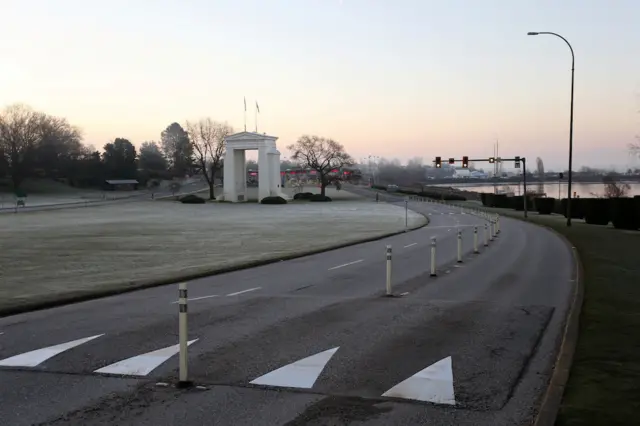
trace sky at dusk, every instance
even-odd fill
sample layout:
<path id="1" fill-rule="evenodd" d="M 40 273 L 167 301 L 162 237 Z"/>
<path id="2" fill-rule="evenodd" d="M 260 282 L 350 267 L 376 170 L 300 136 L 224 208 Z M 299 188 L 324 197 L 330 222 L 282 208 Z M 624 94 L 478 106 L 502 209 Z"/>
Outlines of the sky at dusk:
<path id="1" fill-rule="evenodd" d="M 259 102 L 258 130 L 279 137 L 278 144 L 286 157 L 286 146 L 303 134 L 315 134 L 339 140 L 356 159 L 371 155 L 405 160 L 417 156 L 430 163 L 434 156 L 490 156 L 496 139 L 500 141 L 502 156 L 543 157 L 548 169 L 567 167 L 571 55 L 563 41 L 553 36 L 527 36 L 528 31 L 557 31 L 572 43 L 576 56 L 574 154 L 575 166 L 623 167 L 640 164 L 628 155 L 627 147 L 640 132 L 640 2 L 636 0 L 219 0 L 108 0 L 0 0 L 3 22 L 0 28 L 0 105 L 22 102 L 50 114 L 64 116 L 84 130 L 85 142 L 98 148 L 116 137 L 126 137 L 138 146 L 146 140 L 157 140 L 167 124 L 209 116 L 242 131 L 246 95 L 248 131 L 255 129 L 255 100 Z"/>

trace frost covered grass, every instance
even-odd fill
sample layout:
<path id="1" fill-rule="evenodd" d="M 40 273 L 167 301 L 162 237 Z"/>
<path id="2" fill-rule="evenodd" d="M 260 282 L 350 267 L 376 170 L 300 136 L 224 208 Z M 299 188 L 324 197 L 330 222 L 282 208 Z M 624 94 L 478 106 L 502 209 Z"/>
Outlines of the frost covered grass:
<path id="1" fill-rule="evenodd" d="M 180 203 L 142 201 L 82 209 L 46 211 L 0 216 L 0 309 L 68 296 L 74 296 L 101 290 L 141 285 L 160 279 L 179 278 L 188 274 L 202 273 L 249 262 L 323 248 L 397 231 L 404 229 L 405 209 L 382 203 L 347 201 L 277 205 L 209 203 L 202 205 L 184 205 Z M 409 211 L 409 226 L 416 227 L 427 221 L 423 216 Z"/>

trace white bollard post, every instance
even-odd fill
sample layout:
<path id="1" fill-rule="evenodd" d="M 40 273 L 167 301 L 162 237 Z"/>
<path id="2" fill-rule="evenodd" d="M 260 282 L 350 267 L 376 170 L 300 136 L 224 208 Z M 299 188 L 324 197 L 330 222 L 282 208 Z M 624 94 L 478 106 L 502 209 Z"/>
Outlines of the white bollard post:
<path id="1" fill-rule="evenodd" d="M 486 222 L 484 225 L 485 232 L 484 233 L 484 245 L 485 247 L 488 246 L 488 236 L 489 234 L 488 225 Z"/>
<path id="2" fill-rule="evenodd" d="M 431 265 L 430 276 L 433 277 L 437 276 L 436 269 L 436 239 L 435 237 L 431 237 Z"/>
<path id="3" fill-rule="evenodd" d="M 490 232 L 490 236 L 489 240 L 492 241 L 494 240 L 494 220 L 492 219 L 490 219 L 490 226 L 489 224 Z"/>
<path id="4" fill-rule="evenodd" d="M 460 230 L 458 230 L 457 237 L 457 261 L 458 263 L 462 263 L 462 234 Z"/>
<path id="5" fill-rule="evenodd" d="M 498 214 L 496 217 L 496 225 L 497 229 L 496 230 L 496 234 L 499 234 L 500 232 L 500 217 Z"/>
<path id="6" fill-rule="evenodd" d="M 474 253 L 478 253 L 478 231 L 477 226 L 474 226 L 474 240 L 473 245 L 474 243 L 473 249 L 474 247 Z"/>
<path id="7" fill-rule="evenodd" d="M 392 246 L 387 244 L 386 249 L 386 295 L 391 297 L 392 291 L 392 281 L 391 283 L 392 277 Z"/>
<path id="8" fill-rule="evenodd" d="M 408 202 L 409 201 L 405 200 L 405 232 L 408 232 Z"/>
<path id="9" fill-rule="evenodd" d="M 187 283 L 181 282 L 179 285 L 179 298 L 178 302 L 179 308 L 179 378 L 178 387 L 186 387 L 190 385 L 188 378 L 188 328 L 187 317 L 188 313 L 187 300 Z"/>

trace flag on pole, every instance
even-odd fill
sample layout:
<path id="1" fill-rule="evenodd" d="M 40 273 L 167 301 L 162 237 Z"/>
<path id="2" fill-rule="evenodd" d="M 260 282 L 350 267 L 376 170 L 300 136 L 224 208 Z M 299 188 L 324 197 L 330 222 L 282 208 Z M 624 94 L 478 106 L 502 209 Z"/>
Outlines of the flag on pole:
<path id="1" fill-rule="evenodd" d="M 257 100 L 256 102 L 256 109 L 259 114 L 260 111 L 259 106 Z"/>

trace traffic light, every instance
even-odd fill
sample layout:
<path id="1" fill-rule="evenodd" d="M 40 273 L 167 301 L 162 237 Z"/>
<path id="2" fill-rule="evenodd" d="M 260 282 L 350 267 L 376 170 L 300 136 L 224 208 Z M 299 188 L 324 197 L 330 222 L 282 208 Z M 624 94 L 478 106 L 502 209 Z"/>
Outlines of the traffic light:
<path id="1" fill-rule="evenodd" d="M 494 162 L 495 164 L 495 158 L 493 157 L 489 157 L 489 163 L 493 164 Z"/>
<path id="2" fill-rule="evenodd" d="M 449 158 L 448 162 L 449 162 L 450 165 L 454 165 L 455 163 L 455 159 L 453 158 Z"/>
<path id="3" fill-rule="evenodd" d="M 515 162 L 515 168 L 520 168 L 520 158 L 519 156 L 515 156 L 514 160 Z"/>
<path id="4" fill-rule="evenodd" d="M 563 179 L 564 176 L 562 172 L 560 172 L 559 175 L 559 179 Z"/>
<path id="5" fill-rule="evenodd" d="M 435 159 L 435 167 L 437 168 L 441 168 L 441 157 L 437 156 Z"/>
<path id="6" fill-rule="evenodd" d="M 469 164 L 468 156 L 463 156 L 462 163 L 462 167 L 464 168 L 468 168 Z"/>

